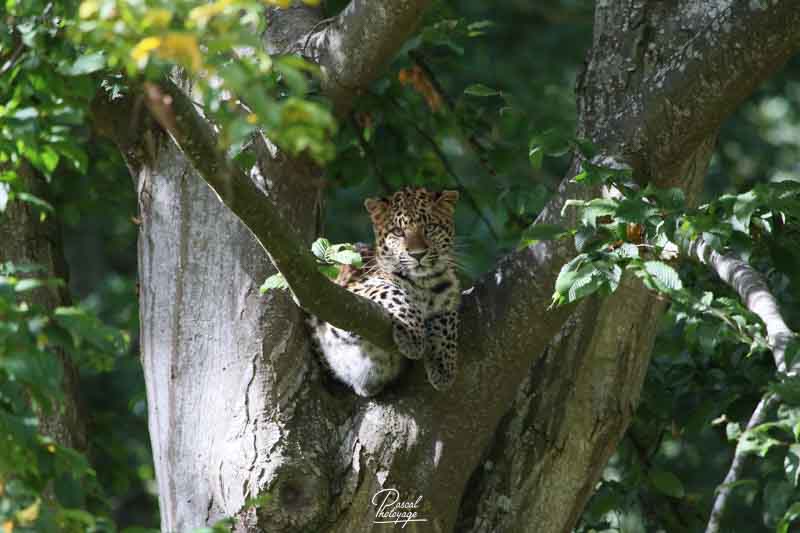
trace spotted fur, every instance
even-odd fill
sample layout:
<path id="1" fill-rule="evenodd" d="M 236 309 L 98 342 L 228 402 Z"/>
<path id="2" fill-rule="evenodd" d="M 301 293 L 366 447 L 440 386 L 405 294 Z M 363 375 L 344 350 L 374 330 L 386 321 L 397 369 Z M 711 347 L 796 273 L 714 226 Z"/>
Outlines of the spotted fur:
<path id="1" fill-rule="evenodd" d="M 459 283 L 454 271 L 453 245 L 454 237 L 453 215 L 458 195 L 456 191 L 431 192 L 423 188 L 410 188 L 397 192 L 388 198 L 370 198 L 364 202 L 372 220 L 375 237 L 374 259 L 370 250 L 360 250 L 370 259 L 360 271 L 349 269 L 337 280 L 350 290 L 382 305 L 394 319 L 394 339 L 402 356 L 381 350 L 355 335 L 322 322 L 312 323 L 315 339 L 325 362 L 336 378 L 350 386 L 359 396 L 373 396 L 401 374 L 407 359 L 423 359 L 429 382 L 438 390 L 448 389 L 456 376 L 458 319 L 457 310 L 460 300 Z"/>

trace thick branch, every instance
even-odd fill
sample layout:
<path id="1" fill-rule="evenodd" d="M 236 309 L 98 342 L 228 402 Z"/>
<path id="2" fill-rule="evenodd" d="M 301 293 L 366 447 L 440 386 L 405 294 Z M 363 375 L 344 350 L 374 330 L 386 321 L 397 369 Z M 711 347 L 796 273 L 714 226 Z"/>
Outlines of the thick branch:
<path id="1" fill-rule="evenodd" d="M 294 229 L 285 222 L 273 204 L 243 171 L 236 167 L 219 147 L 216 137 L 208 123 L 196 110 L 192 101 L 173 83 L 166 81 L 159 85 L 147 84 L 144 89 L 146 106 L 182 150 L 197 172 L 217 194 L 222 202 L 239 218 L 269 255 L 277 269 L 283 274 L 295 295 L 307 311 L 340 328 L 357 333 L 375 345 L 388 350 L 394 350 L 391 321 L 379 306 L 332 283 L 318 271 L 316 261 Z"/>
<path id="2" fill-rule="evenodd" d="M 663 124 L 669 124 L 668 130 L 683 132 L 682 138 L 673 140 L 656 165 L 665 164 L 683 153 L 701 139 L 716 131 L 724 119 L 744 101 L 760 83 L 778 71 L 800 47 L 800 4 L 795 0 L 781 0 L 774 2 L 734 1 L 727 9 L 715 8 L 709 2 L 710 19 L 706 27 L 687 41 L 666 63 L 665 67 L 657 70 L 645 81 L 643 97 L 643 118 L 648 128 L 663 129 Z M 647 138 L 651 154 L 662 141 L 662 136 L 654 135 Z M 674 8 L 686 17 L 686 7 L 680 3 Z M 629 121 L 627 127 L 638 127 Z M 651 168 L 660 168 L 651 162 Z"/>
<path id="3" fill-rule="evenodd" d="M 305 309 L 335 326 L 357 333 L 374 344 L 388 350 L 394 350 L 391 321 L 381 308 L 328 281 L 317 269 L 315 260 L 289 225 L 284 222 L 273 205 L 244 173 L 233 165 L 219 147 L 212 129 L 179 87 L 165 81 L 160 86 L 146 85 L 145 103 L 153 115 L 183 151 L 194 167 L 220 198 L 247 227 L 270 256 L 277 269 L 284 275 L 294 293 Z M 424 0 L 387 3 L 352 0 L 332 24 L 305 38 L 304 46 L 312 46 L 326 75 L 323 90 L 333 101 L 338 112 L 345 112 L 361 87 L 367 87 L 415 28 L 429 2 Z M 276 11 L 275 19 L 283 15 Z"/>
<path id="4" fill-rule="evenodd" d="M 381 72 L 416 28 L 431 0 L 402 0 L 390 2 L 367 0 L 351 0 L 347 7 L 325 28 L 310 36 L 303 52 L 311 55 L 319 62 L 325 76 L 323 91 L 333 102 L 338 113 L 346 113 L 355 99 Z"/>
<path id="5" fill-rule="evenodd" d="M 793 0 L 780 0 L 776 2 L 749 2 L 742 0 L 729 3 L 728 7 L 717 7 L 714 3 L 664 2 L 641 2 L 630 8 L 623 2 L 610 2 L 598 6 L 596 11 L 594 56 L 598 58 L 613 58 L 606 69 L 589 72 L 581 81 L 582 86 L 600 85 L 609 88 L 593 102 L 593 107 L 581 109 L 582 127 L 599 146 L 618 145 L 631 166 L 646 179 L 669 179 L 685 153 L 691 152 L 700 141 L 714 134 L 724 119 L 741 104 L 756 86 L 775 72 L 800 48 L 800 35 L 796 30 L 800 22 L 800 4 Z M 675 33 L 663 28 L 680 28 L 685 38 L 675 40 Z M 616 54 L 609 55 L 608 48 L 616 48 Z M 617 109 L 615 113 L 606 114 L 607 109 Z"/>

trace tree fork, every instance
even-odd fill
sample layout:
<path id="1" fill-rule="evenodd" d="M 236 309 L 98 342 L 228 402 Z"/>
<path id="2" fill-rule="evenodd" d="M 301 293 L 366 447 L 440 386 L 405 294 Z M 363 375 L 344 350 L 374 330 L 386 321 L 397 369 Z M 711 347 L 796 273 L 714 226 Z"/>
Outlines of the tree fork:
<path id="1" fill-rule="evenodd" d="M 462 369 L 453 390 L 439 395 L 428 386 L 419 367 L 379 398 L 365 402 L 320 386 L 316 363 L 309 356 L 301 315 L 284 294 L 258 295 L 257 285 L 274 269 L 249 231 L 221 204 L 195 172 L 203 165 L 186 161 L 187 151 L 160 137 L 151 157 L 136 169 L 142 222 L 140 240 L 143 363 L 147 382 L 150 424 L 162 508 L 162 529 L 169 531 L 212 523 L 216 519 L 235 514 L 237 531 L 367 531 L 375 527 L 371 498 L 380 487 L 393 486 L 412 499 L 419 493 L 426 503 L 422 514 L 433 523 L 426 525 L 450 532 L 458 519 L 460 530 L 569 531 L 634 411 L 661 308 L 644 288 L 629 279 L 605 302 L 590 301 L 577 307 L 544 312 L 560 266 L 575 253 L 569 242 L 541 242 L 502 259 L 463 298 Z M 694 199 L 713 146 L 714 132 L 731 103 L 753 88 L 752 71 L 744 67 L 766 62 L 775 67 L 785 55 L 781 50 L 797 50 L 791 27 L 776 28 L 770 42 L 747 46 L 747 17 L 729 19 L 742 24 L 743 47 L 724 50 L 736 56 L 734 72 L 723 72 L 702 61 L 719 50 L 701 49 L 680 84 L 669 85 L 678 92 L 652 94 L 653 75 L 666 56 L 676 56 L 686 44 L 685 33 L 642 31 L 669 22 L 669 27 L 694 29 L 698 35 L 727 19 L 702 14 L 693 17 L 661 2 L 609 2 L 597 7 L 595 44 L 579 91 L 579 134 L 594 141 L 607 156 L 620 155 L 633 166 L 637 177 L 680 186 Z M 280 18 L 292 14 L 272 11 L 273 43 L 304 43 L 294 49 L 319 60 L 335 89 L 330 89 L 337 111 L 346 111 L 367 81 L 357 73 L 373 76 L 402 42 L 386 13 L 396 13 L 407 36 L 417 21 L 420 3 L 398 2 L 398 10 L 357 18 L 378 8 L 377 3 L 353 1 L 332 24 L 313 30 L 319 20 L 311 17 L 293 34 Z M 311 240 L 319 206 L 314 182 L 320 171 L 300 160 L 255 149 L 271 204 L 296 234 L 294 249 Z M 718 75 L 730 81 L 706 91 L 699 136 L 683 118 L 684 108 L 662 107 L 684 95 L 682 88 L 714 82 Z M 556 196 L 542 213 L 540 222 L 568 223 L 559 214 L 565 200 L 587 194 L 568 180 L 578 167 L 575 164 Z M 391 46 L 360 46 L 359 31 L 379 39 L 383 28 Z M 664 120 L 645 120 L 642 112 L 656 108 L 682 111 Z M 781 1 L 766 15 L 787 18 L 798 8 Z M 245 508 L 247 498 L 266 495 L 259 509 Z M 663 56 L 647 57 L 651 43 Z M 749 24 L 765 23 L 765 18 L 755 16 Z M 669 158 L 664 168 L 649 165 Z"/>

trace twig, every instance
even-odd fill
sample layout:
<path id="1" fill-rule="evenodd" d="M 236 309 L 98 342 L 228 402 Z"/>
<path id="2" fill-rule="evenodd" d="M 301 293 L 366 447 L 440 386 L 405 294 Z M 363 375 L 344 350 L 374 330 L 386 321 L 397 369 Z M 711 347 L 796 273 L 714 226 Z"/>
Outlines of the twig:
<path id="1" fill-rule="evenodd" d="M 365 153 L 370 164 L 385 194 L 389 194 L 392 190 L 383 173 L 377 161 L 375 154 L 364 137 L 362 129 L 355 117 L 355 113 L 350 113 L 350 122 L 355 131 L 360 146 Z"/>
<path id="2" fill-rule="evenodd" d="M 492 177 L 496 177 L 497 173 L 490 163 L 486 150 L 479 142 L 475 134 L 466 132 L 455 110 L 455 104 L 451 97 L 444 91 L 443 87 L 437 78 L 434 72 L 428 65 L 423 55 L 416 51 L 410 51 L 409 55 L 415 63 L 425 74 L 429 79 L 433 87 L 439 94 L 444 102 L 448 112 L 456 118 L 456 125 L 477 158 L 488 174 Z"/>
<path id="3" fill-rule="evenodd" d="M 24 43 L 20 42 L 7 61 L 3 65 L 0 69 L 0 75 L 4 75 L 15 66 L 21 56 L 23 51 L 25 48 Z"/>
<path id="4" fill-rule="evenodd" d="M 435 139 L 416 124 L 410 124 L 420 136 L 428 142 L 447 172 L 452 178 L 463 193 L 463 195 L 472 208 L 485 225 L 495 241 L 499 240 L 498 234 L 493 227 L 490 220 L 483 213 L 472 194 L 465 186 L 457 174 L 452 167 L 447 157 L 441 149 Z"/>
<path id="5" fill-rule="evenodd" d="M 473 132 L 467 132 L 464 127 L 458 115 L 455 111 L 455 103 L 443 87 L 436 76 L 435 72 L 429 67 L 423 55 L 417 51 L 410 51 L 409 55 L 415 63 L 424 73 L 428 77 L 433 88 L 440 95 L 448 113 L 453 116 L 457 129 L 483 168 L 490 177 L 495 178 L 498 174 L 495 168 L 491 165 L 486 148 L 482 146 Z M 504 197 L 501 201 L 509 217 L 521 226 L 526 227 L 531 223 L 519 219 L 521 218 L 510 205 L 509 206 Z"/>
<path id="6" fill-rule="evenodd" d="M 653 467 L 652 457 L 653 452 L 648 453 L 644 444 L 639 441 L 632 425 L 626 433 L 627 438 L 629 439 L 641 463 L 649 470 Z M 671 498 L 667 498 L 667 503 L 671 515 L 673 515 L 673 519 L 685 529 L 689 528 L 689 524 L 684 516 L 680 504 L 675 500 Z M 652 450 L 657 451 L 658 447 L 662 440 L 665 430 L 661 429 L 658 440 Z"/>
<path id="7" fill-rule="evenodd" d="M 740 478 L 748 455 L 745 451 L 740 437 L 730 468 L 718 490 L 705 533 L 720 533 L 723 516 L 733 489 L 733 484 Z M 779 395 L 772 393 L 766 393 L 756 407 L 745 429 L 749 430 L 765 422 L 768 414 L 774 407 L 780 403 Z"/>
<path id="8" fill-rule="evenodd" d="M 413 128 L 417 133 L 421 137 L 430 144 L 437 157 L 442 163 L 446 171 L 452 178 L 470 206 L 495 240 L 499 240 L 498 234 L 487 217 L 484 215 L 477 202 L 469 190 L 463 183 L 458 175 L 452 167 L 449 160 L 439 146 L 435 139 L 426 132 L 416 123 L 404 118 L 402 119 Z M 399 102 L 393 98 L 389 100 L 400 112 L 397 116 L 404 117 L 403 109 Z M 397 134 L 398 139 L 404 139 L 402 135 Z"/>

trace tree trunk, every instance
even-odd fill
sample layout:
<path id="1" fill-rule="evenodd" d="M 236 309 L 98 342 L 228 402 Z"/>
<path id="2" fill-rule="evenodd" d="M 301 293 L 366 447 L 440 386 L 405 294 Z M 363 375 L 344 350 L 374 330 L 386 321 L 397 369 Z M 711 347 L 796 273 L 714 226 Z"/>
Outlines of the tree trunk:
<path id="1" fill-rule="evenodd" d="M 539 243 L 506 258 L 465 293 L 462 317 L 460 376 L 447 394 L 433 392 L 418 364 L 397 385 L 375 399 L 363 400 L 329 381 L 311 355 L 301 313 L 284 293 L 259 294 L 258 286 L 273 271 L 259 231 L 244 226 L 203 181 L 209 181 L 191 150 L 180 151 L 170 137 L 151 131 L 136 140 L 137 150 L 121 146 L 136 177 L 142 223 L 139 242 L 141 341 L 163 531 L 182 531 L 234 515 L 237 531 L 377 531 L 375 494 L 394 487 L 403 501 L 418 502 L 418 521 L 407 524 L 410 531 L 516 531 L 561 532 L 571 530 L 635 409 L 663 306 L 634 279 L 626 279 L 613 297 L 545 312 L 559 268 L 576 252 L 564 242 Z M 594 45 L 579 88 L 579 134 L 594 141 L 609 161 L 631 164 L 638 179 L 683 188 L 691 201 L 697 198 L 719 123 L 754 87 L 799 48 L 800 7 L 787 0 L 762 9 L 758 2 L 739 2 L 720 9 L 715 2 L 610 1 L 598 3 Z M 414 25 L 425 2 L 397 2 L 396 11 L 377 9 L 375 3 L 354 0 L 332 26 L 304 38 L 325 70 L 335 108 L 341 113 L 391 56 Z M 308 242 L 313 238 L 319 213 L 318 169 L 303 160 L 286 157 L 258 136 L 250 147 L 260 158 L 251 176 L 274 210 Z M 271 24 L 284 50 L 317 26 L 318 12 L 296 7 L 285 20 L 276 14 Z M 565 199 L 590 193 L 567 182 L 578 167 L 578 161 L 539 220 L 559 223 Z M 360 48 L 355 34 L 373 21 L 372 40 L 386 30 L 387 42 Z M 350 39 L 335 39 L 337 30 Z"/>
<path id="2" fill-rule="evenodd" d="M 9 202 L 0 220 L 0 263 L 35 264 L 44 268 L 43 276 L 68 280 L 67 268 L 63 253 L 60 228 L 55 218 L 51 215 L 41 221 L 38 209 L 22 201 Z M 63 405 L 57 406 L 54 412 L 40 416 L 40 431 L 62 445 L 81 451 L 86 451 L 87 442 L 85 410 L 80 400 L 77 368 L 62 350 L 57 350 L 55 354 L 60 361 L 63 375 Z M 28 303 L 39 306 L 46 311 L 53 311 L 56 307 L 72 305 L 67 285 L 58 288 L 52 287 L 34 289 L 25 297 Z M 30 166 L 23 164 L 17 171 L 23 179 L 24 189 L 41 198 L 47 198 L 47 186 Z"/>

